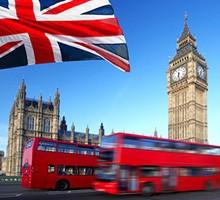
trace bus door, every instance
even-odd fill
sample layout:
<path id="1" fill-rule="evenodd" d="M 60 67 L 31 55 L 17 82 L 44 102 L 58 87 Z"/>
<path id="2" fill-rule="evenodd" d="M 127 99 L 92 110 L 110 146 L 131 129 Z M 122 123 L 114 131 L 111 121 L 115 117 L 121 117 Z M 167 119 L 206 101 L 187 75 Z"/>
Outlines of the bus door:
<path id="1" fill-rule="evenodd" d="M 131 193 L 139 191 L 138 176 L 138 171 L 136 167 L 121 166 L 119 170 L 119 181 L 118 186 L 119 184 L 119 191 L 123 193 Z"/>
<path id="2" fill-rule="evenodd" d="M 163 191 L 175 191 L 177 187 L 178 172 L 176 168 L 162 168 L 162 185 Z"/>

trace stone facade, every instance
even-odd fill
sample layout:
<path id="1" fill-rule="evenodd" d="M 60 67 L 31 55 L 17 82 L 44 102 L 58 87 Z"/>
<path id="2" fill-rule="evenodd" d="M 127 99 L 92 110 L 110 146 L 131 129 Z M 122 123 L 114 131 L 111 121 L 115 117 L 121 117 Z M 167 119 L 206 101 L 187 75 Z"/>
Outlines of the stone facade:
<path id="1" fill-rule="evenodd" d="M 168 111 L 169 115 L 168 138 L 173 139 L 203 143 L 208 143 L 207 122 L 207 102 L 208 80 L 208 69 L 207 64 L 205 59 L 198 51 L 196 45 L 196 40 L 190 32 L 187 21 L 187 17 L 186 16 L 185 21 L 184 29 L 180 37 L 177 42 L 177 49 L 176 54 L 173 59 L 169 63 L 169 68 L 167 73 L 168 89 L 168 102 L 169 106 Z"/>
<path id="2" fill-rule="evenodd" d="M 32 99 L 26 97 L 26 86 L 23 80 L 10 113 L 9 121 L 8 138 L 7 153 L 6 174 L 10 176 L 18 176 L 21 174 L 22 152 L 23 146 L 28 139 L 35 137 L 41 137 L 62 140 L 66 140 L 72 142 L 76 142 L 92 144 L 99 145 L 101 141 L 101 138 L 104 134 L 104 128 L 102 123 L 99 131 L 99 135 L 91 134 L 89 132 L 89 128 L 86 129 L 86 133 L 75 132 L 75 126 L 73 125 L 71 131 L 67 131 L 67 127 L 66 122 L 64 116 L 59 127 L 60 109 L 60 95 L 58 90 L 56 91 L 53 103 L 50 99 L 46 102 L 42 100 L 42 96 L 39 97 L 38 100 Z"/>
<path id="3" fill-rule="evenodd" d="M 48 138 L 57 139 L 57 135 L 59 127 L 59 113 L 60 99 L 60 95 L 58 90 L 56 91 L 54 101 L 49 100 L 47 103 L 42 100 L 42 96 L 40 96 L 38 100 L 32 99 L 26 97 L 26 86 L 23 80 L 22 82 L 17 95 L 14 103 L 11 110 L 9 120 L 8 138 L 7 153 L 7 168 L 6 173 L 7 175 L 16 176 L 20 175 L 20 168 L 22 160 L 22 149 L 25 142 L 29 139 L 33 137 L 43 137 Z"/>

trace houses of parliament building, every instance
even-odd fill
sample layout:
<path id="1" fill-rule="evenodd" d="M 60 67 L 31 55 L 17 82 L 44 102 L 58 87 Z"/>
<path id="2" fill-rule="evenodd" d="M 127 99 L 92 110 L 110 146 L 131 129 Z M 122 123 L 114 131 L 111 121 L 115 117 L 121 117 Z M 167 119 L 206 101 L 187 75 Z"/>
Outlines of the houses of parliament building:
<path id="1" fill-rule="evenodd" d="M 7 155 L 6 174 L 10 176 L 18 176 L 21 174 L 22 152 L 23 147 L 26 141 L 31 138 L 36 137 L 41 137 L 68 141 L 73 142 L 91 144 L 97 145 L 101 143 L 101 139 L 105 131 L 102 122 L 99 130 L 99 134 L 93 134 L 89 133 L 89 129 L 87 126 L 85 133 L 75 131 L 75 125 L 73 124 L 70 131 L 67 130 L 67 127 L 65 117 L 62 118 L 60 123 L 60 95 L 58 89 L 52 102 L 50 99 L 46 102 L 42 100 L 42 96 L 37 100 L 26 97 L 26 86 L 23 80 L 18 92 L 10 113 L 9 121 L 8 136 Z"/>

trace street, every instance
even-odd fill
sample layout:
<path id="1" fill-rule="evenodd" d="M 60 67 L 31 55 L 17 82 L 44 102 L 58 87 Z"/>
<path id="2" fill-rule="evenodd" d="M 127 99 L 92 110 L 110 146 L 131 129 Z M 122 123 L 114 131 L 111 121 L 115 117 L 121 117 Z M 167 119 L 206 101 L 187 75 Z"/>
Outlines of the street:
<path id="1" fill-rule="evenodd" d="M 20 200 L 31 200 L 48 199 L 71 200 L 75 199 L 88 200 L 92 199 L 99 200 L 117 200 L 121 199 L 130 200 L 140 200 L 144 199 L 151 200 L 220 200 L 220 190 L 216 191 L 208 192 L 190 192 L 178 193 L 158 194 L 151 197 L 146 197 L 139 195 L 113 196 L 94 191 L 89 189 L 85 190 L 79 190 L 59 191 L 37 190 L 30 190 L 24 189 L 19 185 L 0 185 L 0 200 L 2 199 L 7 200 L 13 199 Z"/>

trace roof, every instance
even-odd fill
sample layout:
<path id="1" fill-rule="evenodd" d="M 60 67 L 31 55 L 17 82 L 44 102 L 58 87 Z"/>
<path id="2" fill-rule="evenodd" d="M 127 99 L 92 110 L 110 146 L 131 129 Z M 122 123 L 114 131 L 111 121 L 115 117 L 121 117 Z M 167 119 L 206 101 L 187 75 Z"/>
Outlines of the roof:
<path id="1" fill-rule="evenodd" d="M 198 52 L 197 48 L 189 43 L 188 44 L 178 49 L 177 50 L 176 54 L 170 62 L 171 63 L 176 60 L 187 54 L 191 52 L 193 53 L 201 59 L 205 61 L 205 58 Z"/>

